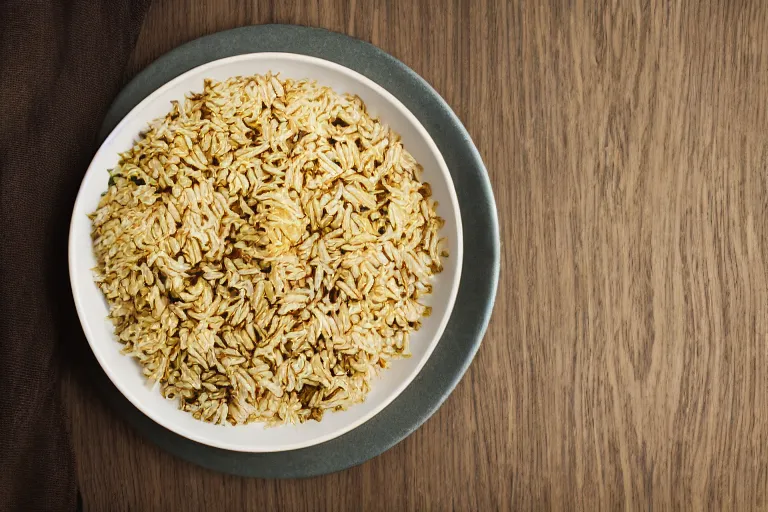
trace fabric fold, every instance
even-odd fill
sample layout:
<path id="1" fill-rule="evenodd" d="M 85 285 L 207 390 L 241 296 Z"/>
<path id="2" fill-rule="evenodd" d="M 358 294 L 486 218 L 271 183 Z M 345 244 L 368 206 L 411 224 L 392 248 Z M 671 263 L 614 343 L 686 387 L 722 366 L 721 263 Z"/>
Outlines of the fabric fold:
<path id="1" fill-rule="evenodd" d="M 135 44 L 150 0 L 102 0 L 40 1 L 8 0 L 0 3 L 0 231 L 0 358 L 4 364 L 0 379 L 0 510 L 74 510 L 77 505 L 77 485 L 74 457 L 63 406 L 60 397 L 60 365 L 70 348 L 84 337 L 74 314 L 68 278 L 66 241 L 71 210 L 81 179 L 96 148 L 98 129 L 110 103 L 123 84 L 125 67 Z"/>

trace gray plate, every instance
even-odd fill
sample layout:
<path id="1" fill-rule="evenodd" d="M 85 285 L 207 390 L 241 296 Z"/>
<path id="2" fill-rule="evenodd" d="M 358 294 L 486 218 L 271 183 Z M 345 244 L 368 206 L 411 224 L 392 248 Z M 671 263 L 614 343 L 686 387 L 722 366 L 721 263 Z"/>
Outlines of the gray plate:
<path id="1" fill-rule="evenodd" d="M 130 404 L 111 384 L 103 373 L 97 376 L 101 389 L 124 417 L 146 437 L 177 456 L 210 469 L 245 476 L 272 478 L 306 477 L 338 471 L 361 463 L 380 454 L 402 440 L 426 421 L 447 398 L 467 369 L 479 347 L 490 317 L 498 283 L 500 247 L 496 208 L 487 173 L 478 152 L 460 121 L 440 96 L 418 75 L 398 60 L 368 43 L 326 30 L 287 25 L 264 25 L 239 28 L 211 35 L 190 42 L 164 55 L 135 77 L 119 95 L 109 110 L 100 133 L 102 141 L 130 110 L 153 91 L 180 74 L 211 61 L 239 54 L 259 52 L 288 52 L 319 57 L 353 69 L 376 82 L 398 98 L 421 122 L 435 141 L 449 168 L 459 199 L 464 230 L 464 266 L 454 310 L 441 340 L 419 375 L 398 398 L 372 419 L 345 435 L 313 447 L 279 453 L 241 453 L 211 447 L 188 440 L 153 422 Z"/>

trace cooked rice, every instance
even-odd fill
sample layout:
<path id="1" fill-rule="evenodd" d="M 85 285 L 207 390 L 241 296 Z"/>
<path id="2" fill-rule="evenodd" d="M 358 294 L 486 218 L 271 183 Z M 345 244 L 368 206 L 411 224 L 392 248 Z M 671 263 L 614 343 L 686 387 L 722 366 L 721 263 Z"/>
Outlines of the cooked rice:
<path id="1" fill-rule="evenodd" d="M 110 186 L 91 217 L 93 242 L 98 262 L 96 281 L 107 299 L 116 335 L 127 353 L 137 358 L 147 379 L 159 382 L 162 394 L 199 419 L 220 424 L 303 422 L 308 419 L 320 420 L 326 409 L 342 410 L 365 399 L 373 377 L 393 359 L 409 356 L 410 334 L 431 311 L 419 299 L 432 291 L 431 277 L 442 270 L 440 258 L 445 255 L 437 232 L 444 222 L 437 216 L 429 185 L 419 180 L 420 166 L 403 147 L 397 134 L 368 114 L 360 97 L 339 94 L 313 81 L 285 79 L 270 74 L 205 82 L 203 93 L 191 95 L 162 119 L 157 120 L 111 172 Z"/>

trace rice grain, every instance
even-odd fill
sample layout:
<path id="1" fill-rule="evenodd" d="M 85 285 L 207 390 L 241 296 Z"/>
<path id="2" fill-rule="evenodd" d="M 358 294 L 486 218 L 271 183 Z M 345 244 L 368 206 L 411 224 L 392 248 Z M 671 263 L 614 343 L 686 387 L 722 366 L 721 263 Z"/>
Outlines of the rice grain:
<path id="1" fill-rule="evenodd" d="M 310 80 L 283 79 L 269 74 L 205 82 L 203 93 L 190 95 L 163 118 L 156 120 L 112 170 L 110 185 L 91 218 L 94 250 L 98 261 L 95 279 L 109 305 L 111 319 L 124 352 L 137 358 L 147 379 L 159 382 L 162 394 L 202 421 L 233 424 L 319 421 L 326 410 L 340 410 L 365 400 L 374 376 L 394 359 L 409 356 L 410 334 L 431 311 L 419 301 L 432 290 L 430 282 L 446 255 L 438 234 L 443 222 L 437 215 L 428 184 L 420 181 L 420 168 L 393 131 L 368 114 L 359 97 L 339 94 Z"/>

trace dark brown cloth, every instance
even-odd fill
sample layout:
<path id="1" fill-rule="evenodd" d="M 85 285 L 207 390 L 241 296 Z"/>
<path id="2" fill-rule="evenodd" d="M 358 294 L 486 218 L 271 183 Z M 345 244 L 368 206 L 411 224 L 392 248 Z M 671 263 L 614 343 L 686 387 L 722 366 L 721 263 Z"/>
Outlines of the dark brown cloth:
<path id="1" fill-rule="evenodd" d="M 75 462 L 60 396 L 59 373 L 61 359 L 83 337 L 71 307 L 66 254 L 68 223 L 78 186 L 95 149 L 97 130 L 109 104 L 122 85 L 125 67 L 136 40 L 149 0 L 0 0 L 0 305 L 0 494 L 0 510 L 74 510 L 77 502 Z"/>

